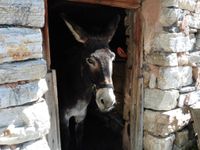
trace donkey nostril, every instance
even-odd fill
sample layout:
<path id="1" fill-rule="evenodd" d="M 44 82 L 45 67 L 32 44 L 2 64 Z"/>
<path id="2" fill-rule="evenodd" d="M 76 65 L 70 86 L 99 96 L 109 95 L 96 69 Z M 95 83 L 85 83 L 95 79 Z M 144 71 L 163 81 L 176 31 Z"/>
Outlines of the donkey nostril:
<path id="1" fill-rule="evenodd" d="M 104 103 L 104 99 L 102 99 L 100 100 L 103 105 Z"/>

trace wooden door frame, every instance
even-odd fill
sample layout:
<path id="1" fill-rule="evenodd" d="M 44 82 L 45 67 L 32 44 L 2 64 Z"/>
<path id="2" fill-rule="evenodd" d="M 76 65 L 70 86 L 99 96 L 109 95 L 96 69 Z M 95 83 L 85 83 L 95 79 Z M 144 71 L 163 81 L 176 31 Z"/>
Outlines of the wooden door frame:
<path id="1" fill-rule="evenodd" d="M 129 139 L 130 143 L 128 150 L 142 150 L 143 148 L 143 108 L 143 74 L 142 70 L 143 60 L 143 26 L 141 10 L 141 5 L 137 5 L 134 9 L 130 9 L 124 8 L 129 12 L 130 16 L 128 17 L 129 21 L 129 25 L 130 25 L 127 33 L 129 38 L 127 42 L 128 42 L 128 59 L 126 67 L 126 78 L 125 93 L 125 97 L 124 101 L 129 100 L 130 100 L 130 104 L 128 107 L 129 113 L 130 131 L 130 135 Z M 50 47 L 49 40 L 48 16 L 48 10 L 47 6 L 48 0 L 44 0 L 45 2 L 45 24 L 43 30 L 44 44 L 43 42 L 44 52 L 44 58 L 46 59 L 47 63 L 48 71 L 51 71 Z"/>

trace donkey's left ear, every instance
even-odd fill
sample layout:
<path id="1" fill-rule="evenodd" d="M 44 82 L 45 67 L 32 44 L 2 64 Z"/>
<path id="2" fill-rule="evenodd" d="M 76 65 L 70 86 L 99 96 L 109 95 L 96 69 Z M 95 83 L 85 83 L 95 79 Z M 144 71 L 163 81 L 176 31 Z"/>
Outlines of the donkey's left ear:
<path id="1" fill-rule="evenodd" d="M 86 32 L 80 27 L 69 20 L 67 20 L 64 14 L 61 14 L 61 16 L 63 19 L 65 23 L 69 29 L 76 40 L 81 43 L 84 43 L 88 40 L 88 36 Z"/>
<path id="2" fill-rule="evenodd" d="M 120 19 L 120 15 L 117 15 L 110 23 L 107 28 L 106 31 L 107 29 L 106 34 L 106 36 L 105 34 L 108 43 L 111 41 L 115 33 L 119 23 Z"/>

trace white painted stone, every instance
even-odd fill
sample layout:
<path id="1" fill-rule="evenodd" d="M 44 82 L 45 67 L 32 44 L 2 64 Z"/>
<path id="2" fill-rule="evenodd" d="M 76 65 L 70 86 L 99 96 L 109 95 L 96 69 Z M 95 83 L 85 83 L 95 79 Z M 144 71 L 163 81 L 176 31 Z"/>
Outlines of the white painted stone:
<path id="1" fill-rule="evenodd" d="M 0 3 L 0 24 L 17 25 L 27 26 L 36 27 L 43 27 L 44 25 L 44 12 L 45 14 L 44 1 L 42 0 L 19 0 L 1 0 Z"/>
<path id="2" fill-rule="evenodd" d="M 179 147 L 181 147 L 185 145 L 185 144 L 189 142 L 189 133 L 188 129 L 184 129 L 180 131 L 175 133 L 175 139 L 174 144 L 175 144 Z"/>
<path id="3" fill-rule="evenodd" d="M 149 56 L 148 54 L 146 59 L 147 63 L 161 66 L 178 66 L 178 62 L 177 55 L 176 53 L 160 53 L 154 52 L 156 53 L 151 53 Z"/>
<path id="4" fill-rule="evenodd" d="M 0 88 L 0 108 L 3 108 L 13 106 L 20 105 L 31 102 L 35 101 L 42 97 L 44 93 L 48 90 L 47 84 L 45 79 L 40 79 L 42 80 L 38 80 L 23 84 L 17 84 L 16 86 L 12 87 L 10 87 L 6 85 L 1 85 Z"/>
<path id="5" fill-rule="evenodd" d="M 194 45 L 194 41 L 188 36 L 187 36 L 182 33 L 160 33 L 154 40 L 154 44 L 153 46 L 154 50 L 159 51 L 164 50 L 162 51 L 169 52 L 184 52 L 193 50 Z"/>
<path id="6" fill-rule="evenodd" d="M 176 135 L 172 134 L 168 136 L 163 138 L 159 137 L 156 137 L 151 135 L 147 133 L 145 133 L 144 136 L 144 150 L 172 150 L 173 144 L 175 137 L 175 136 Z"/>
<path id="7" fill-rule="evenodd" d="M 163 89 L 175 89 L 180 88 L 180 87 L 189 85 L 193 82 L 192 77 L 192 68 L 189 66 L 182 66 L 178 67 L 160 67 L 158 79 L 157 77 L 158 87 L 158 88 Z"/>
<path id="8" fill-rule="evenodd" d="M 200 1 L 198 1 L 195 8 L 195 13 L 200 13 Z"/>
<path id="9" fill-rule="evenodd" d="M 190 15 L 189 20 L 189 26 L 193 28 L 200 29 L 200 14 L 199 14 L 193 13 L 195 14 Z"/>
<path id="10" fill-rule="evenodd" d="M 22 144 L 14 145 L 7 146 L 7 145 L 0 146 L 0 149 L 3 150 L 14 150 L 12 149 L 17 150 L 50 150 L 50 149 L 47 142 L 45 137 L 43 137 L 43 138 L 27 142 Z"/>
<path id="11" fill-rule="evenodd" d="M 178 102 L 178 107 L 180 107 L 189 106 L 194 104 L 199 101 L 200 101 L 200 91 L 199 90 L 197 91 L 192 92 L 185 94 L 180 94 L 180 96 Z"/>
<path id="12" fill-rule="evenodd" d="M 195 9 L 196 4 L 196 0 L 161 0 L 162 6 L 165 7 L 175 7 L 188 10 L 190 11 L 194 11 Z"/>
<path id="13" fill-rule="evenodd" d="M 0 84 L 9 83 L 26 80 L 34 80 L 44 78 L 46 74 L 47 70 L 46 62 L 42 59 L 37 59 L 39 60 L 32 60 L 21 62 L 10 63 L 0 64 Z"/>
<path id="14" fill-rule="evenodd" d="M 183 10 L 176 8 L 162 8 L 161 11 L 160 18 L 159 22 L 164 26 L 170 26 L 177 23 L 182 17 L 183 19 Z"/>
<path id="15" fill-rule="evenodd" d="M 150 89 L 146 88 L 144 94 L 145 92 L 144 97 L 144 107 L 147 108 L 155 110 L 169 110 L 174 109 L 177 105 L 177 100 L 179 96 L 179 94 L 178 90 L 171 90 L 167 91 L 167 90 L 162 91 L 164 90 L 154 89 Z"/>
<path id="16" fill-rule="evenodd" d="M 15 61 L 30 59 L 37 58 L 42 58 L 42 35 L 40 29 L 36 29 L 20 28 L 11 27 L 9 28 L 0 28 L 0 63 Z"/>
<path id="17" fill-rule="evenodd" d="M 10 145 L 22 143 L 29 141 L 38 139 L 44 136 L 49 132 L 50 126 L 50 119 L 47 105 L 45 101 L 43 99 L 43 101 L 30 105 L 23 106 L 4 109 L 0 109 L 0 145 Z"/>
<path id="18" fill-rule="evenodd" d="M 187 125 L 188 125 L 189 122 L 191 118 L 191 116 L 188 110 L 185 110 L 181 108 L 178 108 L 176 109 L 164 112 L 161 112 L 149 110 L 145 110 L 144 113 L 144 130 L 152 134 L 153 135 L 158 136 L 165 137 L 181 129 Z"/>
<path id="19" fill-rule="evenodd" d="M 198 52 L 191 52 L 188 56 L 188 61 L 191 66 L 198 66 L 196 65 L 200 64 L 200 51 L 196 51 Z"/>

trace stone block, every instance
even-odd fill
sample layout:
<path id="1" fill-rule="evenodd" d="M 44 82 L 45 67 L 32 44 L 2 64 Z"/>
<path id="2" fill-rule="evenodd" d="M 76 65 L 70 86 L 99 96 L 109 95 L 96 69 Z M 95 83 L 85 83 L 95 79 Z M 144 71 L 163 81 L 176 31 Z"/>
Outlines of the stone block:
<path id="1" fill-rule="evenodd" d="M 188 59 L 189 65 L 194 66 L 198 66 L 196 65 L 200 64 L 200 51 L 195 51 L 197 52 L 192 52 L 188 55 Z"/>
<path id="2" fill-rule="evenodd" d="M 9 28 L 0 28 L 0 63 L 15 61 L 17 61 L 29 59 L 42 58 L 42 35 L 40 29 L 36 29 L 20 28 L 11 27 Z"/>
<path id="3" fill-rule="evenodd" d="M 190 11 L 194 11 L 195 9 L 196 4 L 196 0 L 161 0 L 162 6 L 165 7 L 175 7 L 188 10 Z"/>
<path id="4" fill-rule="evenodd" d="M 180 87 L 189 85 L 193 82 L 192 77 L 192 68 L 189 66 L 182 66 L 178 67 L 160 67 L 158 79 L 157 77 L 158 87 L 158 88 L 163 89 L 175 89 L 180 88 Z"/>
<path id="5" fill-rule="evenodd" d="M 37 59 L 39 60 L 33 60 L 25 61 L 21 62 L 9 63 L 0 64 L 0 84 L 10 83 L 15 82 L 21 81 L 34 80 L 44 78 L 46 74 L 47 70 L 46 62 L 42 59 Z"/>
<path id="6" fill-rule="evenodd" d="M 11 145 L 23 143 L 29 141 L 38 139 L 43 137 L 49 132 L 50 126 L 50 118 L 47 103 L 43 100 L 39 100 L 41 101 L 32 105 L 27 105 L 23 106 L 4 109 L 0 109 L 0 145 Z"/>
<path id="7" fill-rule="evenodd" d="M 180 107 L 189 106 L 194 104 L 199 101 L 200 101 L 200 91 L 198 90 L 199 91 L 190 92 L 186 94 L 180 94 L 180 96 L 178 100 L 178 107 Z"/>
<path id="8" fill-rule="evenodd" d="M 47 84 L 45 79 L 41 79 L 39 80 L 38 80 L 22 84 L 17 84 L 11 87 L 12 86 L 6 85 L 0 85 L 0 109 L 12 106 L 21 105 L 32 102 L 36 101 L 41 98 L 48 89 Z"/>
<path id="9" fill-rule="evenodd" d="M 22 144 L 14 145 L 9 145 L 11 146 L 6 145 L 0 146 L 0 149 L 3 150 L 14 150 L 12 149 L 17 150 L 50 150 L 49 146 L 48 145 L 47 141 L 45 137 L 43 137 L 43 138 L 27 142 L 26 142 Z"/>
<path id="10" fill-rule="evenodd" d="M 189 16 L 189 26 L 192 28 L 200 29 L 200 14 L 197 14 L 195 13 Z"/>
<path id="11" fill-rule="evenodd" d="M 144 130 L 150 133 L 155 136 L 158 136 L 165 137 L 181 129 L 187 125 L 188 125 L 189 122 L 191 118 L 189 111 L 181 108 L 178 108 L 176 109 L 164 112 L 161 112 L 149 110 L 145 110 L 144 113 Z"/>
<path id="12" fill-rule="evenodd" d="M 194 44 L 194 40 L 189 38 L 191 37 L 189 36 L 187 36 L 182 33 L 160 33 L 159 35 L 155 37 L 153 46 L 152 46 L 155 51 L 159 51 L 172 52 L 185 52 L 193 50 Z"/>
<path id="13" fill-rule="evenodd" d="M 168 135 L 170 136 L 164 137 L 165 138 L 153 136 L 147 133 L 145 133 L 144 136 L 144 150 L 172 150 L 173 144 L 175 137 L 175 135 L 174 134 Z"/>
<path id="14" fill-rule="evenodd" d="M 44 25 L 44 15 L 45 11 L 44 4 L 44 0 L 30 0 L 26 1 L 22 0 L 1 0 L 0 3 L 0 24 L 7 25 L 17 25 L 24 26 L 39 27 L 43 27 Z"/>
<path id="15" fill-rule="evenodd" d="M 146 59 L 147 63 L 156 65 L 161 66 L 178 66 L 178 62 L 177 55 L 176 53 L 160 53 L 156 52 L 154 53 L 149 54 L 151 55 L 147 55 Z"/>
<path id="16" fill-rule="evenodd" d="M 167 90 L 162 91 L 164 90 L 154 89 L 150 89 L 146 88 L 145 90 L 144 99 L 144 107 L 147 108 L 155 110 L 169 110 L 174 109 L 177 105 L 177 100 L 179 96 L 179 94 L 178 90 L 171 90 L 167 91 Z"/>
<path id="17" fill-rule="evenodd" d="M 176 8 L 162 8 L 161 11 L 160 18 L 159 22 L 164 26 L 170 26 L 174 24 L 178 24 L 176 23 L 181 20 L 184 16 L 183 10 Z"/>

